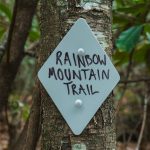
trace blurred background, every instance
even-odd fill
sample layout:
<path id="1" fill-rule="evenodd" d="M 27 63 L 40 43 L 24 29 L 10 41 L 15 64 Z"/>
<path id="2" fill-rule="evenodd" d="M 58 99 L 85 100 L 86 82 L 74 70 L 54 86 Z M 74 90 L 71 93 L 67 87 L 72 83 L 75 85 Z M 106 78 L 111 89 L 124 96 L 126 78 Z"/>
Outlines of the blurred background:
<path id="1" fill-rule="evenodd" d="M 113 23 L 112 27 L 113 33 L 113 53 L 112 58 L 113 62 L 120 74 L 121 78 L 120 82 L 114 91 L 114 98 L 115 102 L 117 119 L 116 118 L 117 138 L 117 150 L 135 150 L 138 145 L 141 144 L 141 149 L 146 150 L 150 150 L 150 0 L 113 0 Z M 39 25 L 39 20 L 38 7 L 33 19 L 31 28 L 24 49 L 26 49 L 25 56 L 22 62 L 16 77 L 12 85 L 12 91 L 9 96 L 8 107 L 0 115 L 0 150 L 7 150 L 8 144 L 11 143 L 12 137 L 21 131 L 29 115 L 31 104 L 33 89 L 35 80 L 33 80 L 35 75 L 34 71 L 36 59 L 36 47 L 39 41 L 40 34 Z M 5 50 L 2 48 L 5 46 L 10 24 L 12 19 L 13 9 L 15 1 L 13 0 L 0 0 L 0 63 Z"/>

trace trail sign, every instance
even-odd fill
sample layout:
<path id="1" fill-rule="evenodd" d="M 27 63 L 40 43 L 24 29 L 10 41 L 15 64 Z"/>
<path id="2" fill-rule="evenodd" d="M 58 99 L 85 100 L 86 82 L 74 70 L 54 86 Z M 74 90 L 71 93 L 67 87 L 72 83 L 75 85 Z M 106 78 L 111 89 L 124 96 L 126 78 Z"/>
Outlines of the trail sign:
<path id="1" fill-rule="evenodd" d="M 74 134 L 79 135 L 87 125 L 98 109 L 116 85 L 120 79 L 120 77 L 117 71 L 111 62 L 108 56 L 94 36 L 89 26 L 83 18 L 78 19 L 70 30 L 55 49 L 41 68 L 38 73 L 38 76 L 42 84 L 50 96 L 66 121 L 74 133 Z"/>

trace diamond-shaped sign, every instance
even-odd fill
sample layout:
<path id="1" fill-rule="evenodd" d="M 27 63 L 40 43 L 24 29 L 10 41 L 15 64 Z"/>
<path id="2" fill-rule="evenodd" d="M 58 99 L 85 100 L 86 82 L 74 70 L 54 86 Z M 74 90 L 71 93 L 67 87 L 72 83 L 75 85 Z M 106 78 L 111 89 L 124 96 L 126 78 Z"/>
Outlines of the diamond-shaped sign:
<path id="1" fill-rule="evenodd" d="M 38 77 L 48 93 L 51 97 L 64 118 L 74 133 L 74 134 L 79 135 L 83 130 L 86 126 L 107 97 L 119 81 L 120 77 L 118 73 L 105 52 L 102 48 L 99 43 L 94 36 L 90 28 L 84 19 L 80 18 L 76 22 L 67 34 L 59 44 L 41 68 L 38 73 Z"/>

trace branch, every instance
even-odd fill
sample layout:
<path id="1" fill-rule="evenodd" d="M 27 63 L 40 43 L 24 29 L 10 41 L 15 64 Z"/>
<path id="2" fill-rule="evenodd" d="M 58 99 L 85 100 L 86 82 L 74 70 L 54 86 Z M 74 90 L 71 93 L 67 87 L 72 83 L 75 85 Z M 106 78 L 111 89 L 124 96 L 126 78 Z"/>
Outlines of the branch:
<path id="1" fill-rule="evenodd" d="M 129 57 L 129 63 L 127 67 L 126 81 L 127 79 L 128 81 L 128 77 L 129 78 L 132 65 L 132 61 L 134 52 L 134 49 L 133 49 L 130 54 Z M 117 114 L 119 110 L 120 106 L 122 102 L 122 100 L 124 96 L 125 92 L 127 88 L 127 83 L 124 83 L 124 85 L 122 93 L 119 101 L 117 105 L 116 112 L 115 114 Z"/>
<path id="2" fill-rule="evenodd" d="M 31 45 L 25 52 L 24 50 L 24 56 L 30 56 L 28 57 L 38 58 L 37 53 L 37 49 L 38 49 L 40 45 L 40 41 L 37 41 Z"/>
<path id="3" fill-rule="evenodd" d="M 24 56 L 29 56 L 30 57 L 37 58 L 37 56 L 35 52 L 30 51 L 26 51 L 25 53 L 24 51 Z"/>
<path id="4" fill-rule="evenodd" d="M 138 20 L 137 19 L 136 17 L 129 14 L 121 13 L 117 11 L 113 11 L 114 15 L 114 17 L 121 18 L 123 18 L 129 22 L 129 23 L 134 24 L 136 24 L 134 23 Z"/>
<path id="5" fill-rule="evenodd" d="M 123 80 L 118 83 L 120 84 L 127 84 L 134 83 L 143 82 L 150 81 L 150 78 L 138 78 L 140 79 L 128 80 Z"/>
<path id="6" fill-rule="evenodd" d="M 137 150 L 139 150 L 143 135 L 146 122 L 147 112 L 147 104 L 149 100 L 150 96 L 149 98 L 149 93 L 147 90 L 147 93 L 145 95 L 144 104 L 143 113 L 143 117 L 142 126 L 140 132 L 140 133 L 137 144 L 136 149 Z"/>
<path id="7" fill-rule="evenodd" d="M 112 120 L 114 120 L 115 116 L 118 114 L 120 107 L 122 103 L 123 98 L 125 94 L 127 87 L 127 83 L 124 83 L 123 89 L 121 94 L 120 99 L 116 107 L 116 110 L 114 116 L 113 115 Z M 127 81 L 130 75 L 131 68 L 132 66 L 132 62 L 134 51 L 134 49 L 133 49 L 130 54 L 129 57 L 129 63 L 127 67 L 126 81 Z"/>

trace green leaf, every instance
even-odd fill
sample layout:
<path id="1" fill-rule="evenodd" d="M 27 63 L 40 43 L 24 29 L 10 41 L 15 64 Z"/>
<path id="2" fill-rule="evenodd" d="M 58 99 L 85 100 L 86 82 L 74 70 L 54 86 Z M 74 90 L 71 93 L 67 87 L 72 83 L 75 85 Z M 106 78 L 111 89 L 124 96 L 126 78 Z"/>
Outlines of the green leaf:
<path id="1" fill-rule="evenodd" d="M 116 8 L 114 9 L 119 8 L 123 6 L 123 4 L 122 0 L 117 0 L 113 1 L 113 8 Z"/>
<path id="2" fill-rule="evenodd" d="M 34 16 L 32 23 L 32 27 L 29 34 L 29 38 L 31 42 L 38 40 L 40 36 L 40 33 L 38 21 L 36 17 Z"/>
<path id="3" fill-rule="evenodd" d="M 30 108 L 29 105 L 25 104 L 24 104 L 22 108 L 22 112 L 23 110 L 22 115 L 22 116 L 25 121 L 28 117 L 30 112 Z"/>
<path id="4" fill-rule="evenodd" d="M 131 52 L 132 50 L 136 45 L 139 40 L 141 34 L 142 28 L 143 30 L 143 25 L 139 25 L 131 27 L 130 28 L 122 32 L 119 37 L 116 41 L 116 46 L 119 50 L 120 51 L 125 52 L 123 51 L 127 52 Z"/>
<path id="5" fill-rule="evenodd" d="M 39 31 L 35 30 L 32 29 L 29 34 L 29 37 L 31 41 L 35 41 L 39 39 L 40 35 Z"/>
<path id="6" fill-rule="evenodd" d="M 10 21 L 12 16 L 11 11 L 8 6 L 7 6 L 4 4 L 0 3 L 0 14 L 1 16 L 3 12 L 4 14 L 8 19 Z"/>
<path id="7" fill-rule="evenodd" d="M 150 23 L 146 23 L 144 26 L 144 32 L 149 32 L 150 34 Z"/>

